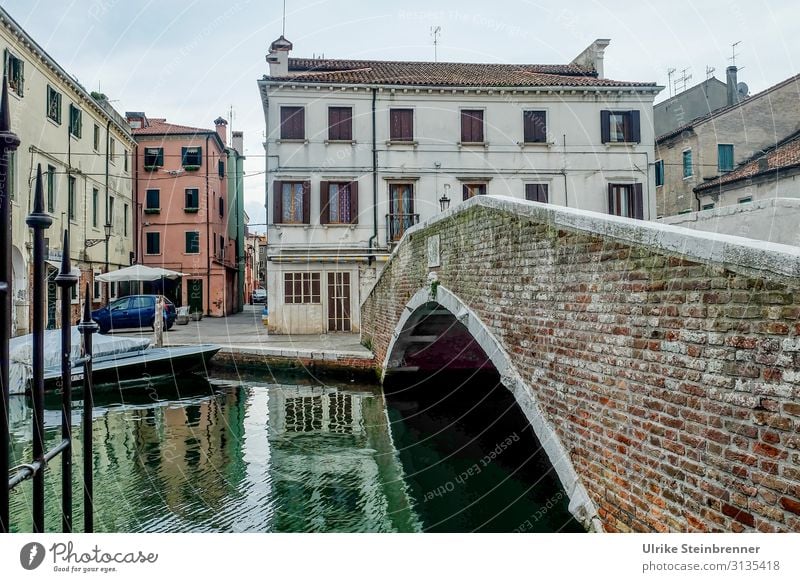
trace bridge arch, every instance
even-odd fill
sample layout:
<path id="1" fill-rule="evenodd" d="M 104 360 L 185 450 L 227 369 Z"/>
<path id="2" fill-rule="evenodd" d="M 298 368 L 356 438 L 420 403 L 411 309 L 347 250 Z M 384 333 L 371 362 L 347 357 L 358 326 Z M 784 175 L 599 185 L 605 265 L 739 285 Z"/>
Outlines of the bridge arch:
<path id="1" fill-rule="evenodd" d="M 404 368 L 408 334 L 413 333 L 414 325 L 426 309 L 441 308 L 445 310 L 466 329 L 471 337 L 483 351 L 500 376 L 502 384 L 510 391 L 535 433 L 569 498 L 569 512 L 589 531 L 602 531 L 602 525 L 598 517 L 597 509 L 580 480 L 578 474 L 556 432 L 546 417 L 533 393 L 515 367 L 512 359 L 492 332 L 457 294 L 444 286 L 438 285 L 433 293 L 430 287 L 419 289 L 406 304 L 391 336 L 382 367 L 382 380 L 388 372 Z"/>

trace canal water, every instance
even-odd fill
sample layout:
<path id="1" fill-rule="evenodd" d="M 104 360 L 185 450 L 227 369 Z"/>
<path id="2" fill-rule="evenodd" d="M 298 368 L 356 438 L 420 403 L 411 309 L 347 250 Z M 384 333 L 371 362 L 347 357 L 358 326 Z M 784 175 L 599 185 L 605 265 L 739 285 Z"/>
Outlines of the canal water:
<path id="1" fill-rule="evenodd" d="M 111 532 L 353 532 L 582 531 L 567 511 L 568 500 L 521 412 L 496 378 L 440 378 L 427 383 L 412 379 L 394 382 L 385 396 L 379 386 L 313 379 L 306 376 L 218 376 L 207 379 L 196 376 L 124 390 L 108 386 L 96 398 L 92 430 L 95 476 L 95 530 Z M 31 459 L 32 412 L 27 398 L 11 397 L 12 462 L 19 465 Z M 11 492 L 12 531 L 31 531 L 31 485 L 29 481 Z M 48 466 L 46 529 L 60 529 L 60 459 Z M 45 415 L 48 449 L 60 440 L 59 399 L 48 398 Z M 82 524 L 81 458 L 79 449 L 74 454 L 75 530 Z M 73 421 L 79 444 L 81 407 L 76 400 Z"/>

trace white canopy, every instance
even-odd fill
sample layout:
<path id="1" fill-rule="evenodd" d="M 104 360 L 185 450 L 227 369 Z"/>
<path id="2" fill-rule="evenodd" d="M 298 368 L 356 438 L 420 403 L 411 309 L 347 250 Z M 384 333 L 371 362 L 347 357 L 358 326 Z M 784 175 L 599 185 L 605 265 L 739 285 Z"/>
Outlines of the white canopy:
<path id="1" fill-rule="evenodd" d="M 121 269 L 100 275 L 95 278 L 97 281 L 106 282 L 141 281 L 154 281 L 163 278 L 174 279 L 186 275 L 183 273 L 157 267 L 151 267 L 137 264 L 132 266 Z"/>

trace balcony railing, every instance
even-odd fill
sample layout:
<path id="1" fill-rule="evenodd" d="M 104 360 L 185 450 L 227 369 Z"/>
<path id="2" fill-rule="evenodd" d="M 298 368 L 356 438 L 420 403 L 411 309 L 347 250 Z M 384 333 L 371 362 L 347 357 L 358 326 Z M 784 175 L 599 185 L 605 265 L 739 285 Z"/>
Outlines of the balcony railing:
<path id="1" fill-rule="evenodd" d="M 419 221 L 419 214 L 386 214 L 387 244 L 390 244 L 399 241 L 402 237 L 405 231 Z"/>

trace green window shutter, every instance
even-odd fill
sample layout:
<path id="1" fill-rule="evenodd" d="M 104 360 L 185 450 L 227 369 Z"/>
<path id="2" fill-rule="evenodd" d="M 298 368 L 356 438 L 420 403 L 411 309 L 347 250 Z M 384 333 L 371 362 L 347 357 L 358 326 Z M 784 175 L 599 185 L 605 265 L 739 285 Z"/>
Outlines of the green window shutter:
<path id="1" fill-rule="evenodd" d="M 693 176 L 692 157 L 692 150 L 687 150 L 683 152 L 683 177 L 686 178 Z"/>
<path id="2" fill-rule="evenodd" d="M 730 144 L 718 144 L 718 168 L 719 172 L 728 172 L 733 170 L 734 162 L 734 146 Z"/>

